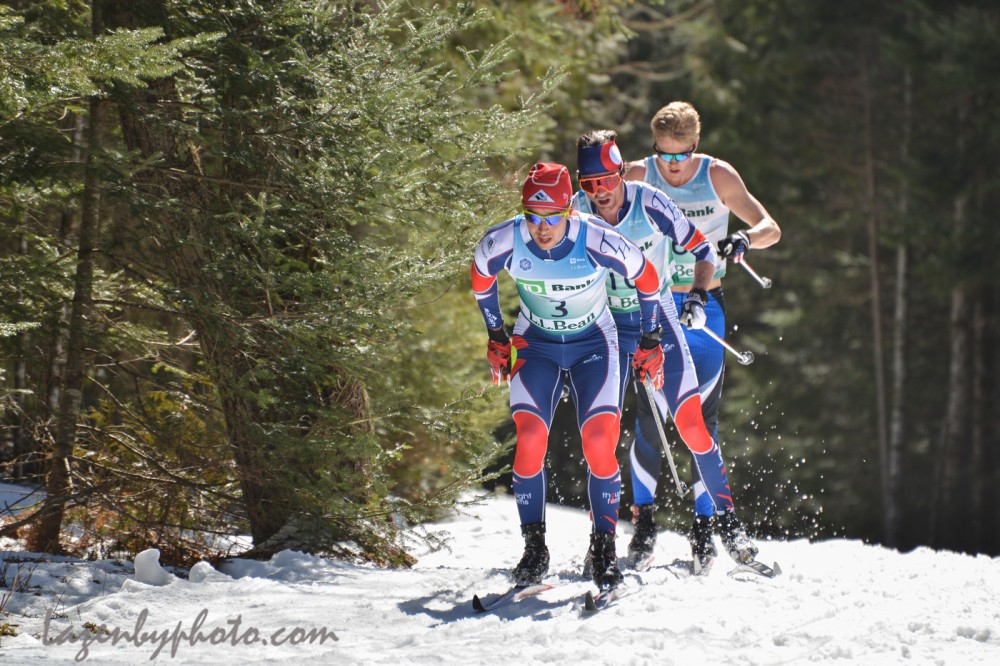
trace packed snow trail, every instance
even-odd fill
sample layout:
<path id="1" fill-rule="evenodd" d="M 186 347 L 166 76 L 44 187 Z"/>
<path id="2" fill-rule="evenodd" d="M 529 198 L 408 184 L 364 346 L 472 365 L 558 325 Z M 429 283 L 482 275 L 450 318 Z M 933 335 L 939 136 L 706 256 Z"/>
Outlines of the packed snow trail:
<path id="1" fill-rule="evenodd" d="M 513 499 L 500 496 L 432 528 L 450 534 L 450 550 L 431 552 L 413 547 L 419 561 L 411 570 L 391 570 L 341 563 L 285 550 L 267 562 L 236 560 L 217 571 L 205 564 L 164 577 L 152 563 L 140 559 L 139 577 L 158 584 L 139 582 L 132 562 L 85 562 L 57 557 L 41 564 L 11 541 L 0 542 L 0 557 L 7 559 L 6 615 L 0 615 L 0 625 L 10 623 L 18 635 L 0 637 L 0 659 L 6 664 L 72 663 L 75 658 L 102 664 L 166 662 L 173 664 L 339 663 L 358 664 L 626 663 L 631 664 L 992 664 L 1000 663 L 1000 559 L 920 549 L 907 555 L 853 541 L 759 541 L 761 562 L 780 562 L 783 573 L 772 580 L 755 574 L 726 575 L 736 565 L 722 554 L 707 577 L 690 576 L 691 557 L 684 534 L 660 533 L 652 568 L 639 574 L 642 588 L 596 613 L 583 613 L 583 597 L 594 585 L 580 574 L 590 526 L 586 512 L 552 506 L 547 514 L 551 590 L 485 614 L 472 609 L 472 595 L 509 588 L 508 570 L 517 561 L 522 546 Z M 14 574 L 26 575 L 32 566 L 28 590 L 10 593 Z M 623 524 L 617 550 L 625 552 L 631 526 Z M 123 640 L 138 625 L 147 640 Z"/>

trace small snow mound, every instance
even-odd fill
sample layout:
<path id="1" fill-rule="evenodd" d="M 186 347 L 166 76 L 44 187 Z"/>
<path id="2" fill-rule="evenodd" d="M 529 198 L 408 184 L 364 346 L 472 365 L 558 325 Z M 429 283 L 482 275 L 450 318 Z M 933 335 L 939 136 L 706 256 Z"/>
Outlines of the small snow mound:
<path id="1" fill-rule="evenodd" d="M 231 578 L 213 568 L 211 564 L 205 561 L 199 561 L 189 570 L 189 581 L 195 583 L 200 583 L 205 581 L 218 580 L 231 580 Z"/>
<path id="2" fill-rule="evenodd" d="M 168 584 L 176 578 L 159 565 L 160 550 L 153 548 L 141 552 L 136 556 L 134 561 L 135 569 L 135 576 L 137 581 L 150 585 L 160 586 Z"/>
<path id="3" fill-rule="evenodd" d="M 294 567 L 312 565 L 323 560 L 314 556 L 298 551 L 288 549 L 278 552 L 273 556 L 271 561 L 274 566 L 279 567 Z"/>

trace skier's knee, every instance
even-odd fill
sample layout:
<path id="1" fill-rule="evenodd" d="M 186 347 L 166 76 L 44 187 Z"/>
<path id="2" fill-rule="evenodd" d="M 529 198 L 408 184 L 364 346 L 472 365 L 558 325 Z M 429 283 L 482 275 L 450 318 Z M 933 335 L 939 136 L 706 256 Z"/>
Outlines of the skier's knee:
<path id="1" fill-rule="evenodd" d="M 606 478 L 615 474 L 618 470 L 618 464 L 615 454 L 615 450 L 620 433 L 620 417 L 618 413 L 604 412 L 591 417 L 584 424 L 581 429 L 581 436 L 585 458 L 593 474 L 599 477 Z"/>
<path id="2" fill-rule="evenodd" d="M 700 398 L 696 395 L 683 402 L 678 408 L 675 417 L 675 424 L 679 433 L 689 450 L 696 454 L 703 454 L 709 452 L 714 447 L 714 442 L 706 427 L 702 414 Z"/>
<path id="3" fill-rule="evenodd" d="M 513 470 L 518 475 L 524 477 L 532 477 L 542 470 L 547 447 L 548 434 L 548 428 L 542 419 L 533 413 L 521 411 L 514 414 L 513 419 L 516 425 L 517 437 Z"/>

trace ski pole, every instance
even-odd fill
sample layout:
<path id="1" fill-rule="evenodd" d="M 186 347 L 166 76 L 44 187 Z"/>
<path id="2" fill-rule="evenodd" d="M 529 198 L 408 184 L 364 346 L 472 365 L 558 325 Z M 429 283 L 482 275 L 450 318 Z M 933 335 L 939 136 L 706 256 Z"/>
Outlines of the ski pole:
<path id="1" fill-rule="evenodd" d="M 728 351 L 735 355 L 740 364 L 744 365 L 748 365 L 754 362 L 755 358 L 753 352 L 749 351 L 740 351 L 736 349 L 706 326 L 700 330 L 716 341 Z"/>
<path id="2" fill-rule="evenodd" d="M 769 278 L 760 276 L 741 256 L 740 260 L 736 262 L 744 268 L 748 272 L 750 276 L 760 284 L 762 288 L 767 289 L 771 288 L 772 284 L 772 280 Z"/>
<path id="3" fill-rule="evenodd" d="M 687 485 L 680 479 L 669 447 L 660 416 L 660 412 L 655 400 L 654 391 L 648 378 L 640 383 L 645 387 L 646 394 L 652 409 L 655 423 L 660 437 L 662 447 L 665 454 L 674 481 L 676 486 L 676 492 L 679 497 L 683 497 L 688 493 L 689 489 Z"/>

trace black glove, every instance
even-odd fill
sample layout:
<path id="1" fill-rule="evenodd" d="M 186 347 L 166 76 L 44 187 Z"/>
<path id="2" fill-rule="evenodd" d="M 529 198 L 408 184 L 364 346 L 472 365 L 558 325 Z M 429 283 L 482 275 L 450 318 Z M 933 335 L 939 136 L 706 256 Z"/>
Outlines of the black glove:
<path id="1" fill-rule="evenodd" d="M 750 241 L 748 235 L 745 231 L 739 231 L 729 235 L 718 243 L 719 254 L 723 257 L 738 257 L 750 248 Z"/>
<path id="2" fill-rule="evenodd" d="M 642 331 L 638 347 L 641 349 L 648 350 L 653 349 L 660 346 L 662 334 L 662 327 L 657 325 L 657 328 L 650 332 Z"/>
<path id="3" fill-rule="evenodd" d="M 707 292 L 704 289 L 696 288 L 691 289 L 683 303 L 679 317 L 680 321 L 689 329 L 700 329 L 704 327 L 707 319 L 705 310 L 708 300 Z"/>

